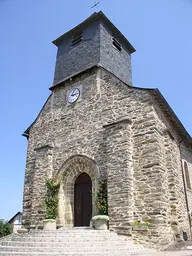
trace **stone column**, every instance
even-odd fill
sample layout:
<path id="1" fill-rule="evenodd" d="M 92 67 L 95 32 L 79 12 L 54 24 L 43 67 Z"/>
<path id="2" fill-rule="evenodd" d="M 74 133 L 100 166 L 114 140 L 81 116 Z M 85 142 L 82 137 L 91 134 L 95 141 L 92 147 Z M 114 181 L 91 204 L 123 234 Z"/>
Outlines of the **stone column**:
<path id="1" fill-rule="evenodd" d="M 64 187 L 63 181 L 62 179 L 60 183 L 59 196 L 58 194 L 59 199 L 58 214 L 58 222 L 60 223 L 58 223 L 60 227 L 66 226 L 65 225 L 65 202 Z"/>
<path id="2" fill-rule="evenodd" d="M 126 119 L 104 126 L 105 130 L 106 154 L 107 165 L 108 195 L 108 211 L 110 219 L 110 229 L 112 230 L 122 226 L 132 220 L 133 206 L 133 180 L 132 157 L 132 138 L 131 123 L 129 119 Z"/>
<path id="3" fill-rule="evenodd" d="M 28 151 L 26 166 L 25 173 L 24 187 L 23 202 L 23 207 L 22 224 L 25 225 L 27 228 L 30 224 L 30 220 L 32 204 L 32 192 L 33 194 L 32 184 L 34 173 L 35 163 L 35 159 L 34 154 L 30 154 Z"/>
<path id="4" fill-rule="evenodd" d="M 31 209 L 31 217 L 30 215 L 32 225 L 39 225 L 41 222 L 45 217 L 45 205 L 44 201 L 46 192 L 46 188 L 45 184 L 47 179 L 52 177 L 52 147 L 48 145 L 35 149 L 36 153 L 36 159 L 34 171 L 33 182 L 32 204 Z"/>
<path id="5" fill-rule="evenodd" d="M 164 131 L 165 140 L 166 160 L 166 164 L 168 172 L 168 177 L 169 197 L 169 208 L 170 206 L 169 213 L 169 218 L 170 224 L 173 220 L 178 223 L 178 217 L 180 205 L 179 204 L 179 187 L 180 179 L 182 178 L 181 174 L 182 174 L 180 169 L 181 163 L 180 165 L 180 160 L 178 148 L 174 139 L 174 138 L 168 130 Z M 178 166 L 179 168 L 180 173 L 178 173 Z"/>
<path id="6" fill-rule="evenodd" d="M 170 232 L 170 227 L 168 224 L 168 218 L 169 200 L 168 183 L 166 161 L 166 153 L 164 145 L 164 135 L 162 131 L 163 127 L 161 121 L 152 108 L 133 123 L 134 155 L 133 153 L 134 161 L 134 197 L 135 201 L 134 214 L 134 219 L 152 223 L 152 227 L 150 227 L 151 233 L 146 232 L 141 235 L 138 231 L 133 234 L 134 241 L 148 243 L 155 245 L 166 246 L 172 238 L 172 234 Z"/>
<path id="7" fill-rule="evenodd" d="M 166 159 L 166 163 L 168 170 L 168 174 L 169 196 L 169 222 L 171 226 L 176 238 L 178 241 L 183 240 L 183 231 L 187 231 L 188 235 L 188 237 L 190 237 L 188 217 L 187 214 L 186 200 L 184 190 L 182 171 L 181 164 L 181 159 L 179 147 L 180 146 L 176 139 L 172 134 L 170 131 L 166 130 L 165 133 L 165 137 Z"/>

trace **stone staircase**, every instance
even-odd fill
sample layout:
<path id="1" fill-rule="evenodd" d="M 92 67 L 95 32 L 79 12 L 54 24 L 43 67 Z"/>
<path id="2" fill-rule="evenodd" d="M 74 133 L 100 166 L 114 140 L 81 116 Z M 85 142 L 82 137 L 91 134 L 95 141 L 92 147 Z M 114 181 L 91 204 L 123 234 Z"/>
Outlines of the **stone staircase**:
<path id="1" fill-rule="evenodd" d="M 144 256 L 151 255 L 151 251 L 146 249 L 141 245 L 136 245 L 125 237 L 124 236 L 120 236 L 113 232 L 107 231 L 98 231 L 88 228 L 74 228 L 70 229 L 59 229 L 55 231 L 32 231 L 26 234 L 13 234 L 6 237 L 0 240 L 0 256 L 22 255 L 29 256 L 37 255 L 46 256 L 52 255 L 57 256 L 61 255 L 68 256 L 129 256 L 133 255 Z"/>

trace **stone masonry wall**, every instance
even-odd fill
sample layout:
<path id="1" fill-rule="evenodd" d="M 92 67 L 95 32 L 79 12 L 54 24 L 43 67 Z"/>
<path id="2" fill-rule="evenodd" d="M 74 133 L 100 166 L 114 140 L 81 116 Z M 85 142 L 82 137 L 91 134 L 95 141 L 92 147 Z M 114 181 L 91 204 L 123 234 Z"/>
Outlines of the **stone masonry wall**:
<path id="1" fill-rule="evenodd" d="M 133 232 L 133 238 L 138 242 L 143 242 L 151 244 L 155 247 L 158 246 L 166 246 L 172 238 L 170 231 L 170 227 L 167 222 L 168 210 L 169 203 L 168 200 L 168 193 L 167 170 L 165 162 L 165 158 L 164 137 L 159 120 L 153 107 L 153 103 L 151 99 L 151 104 L 152 108 L 148 108 L 147 114 L 143 115 L 143 118 L 134 122 L 133 128 L 134 152 L 133 156 L 134 158 L 134 197 L 135 201 L 134 218 L 136 220 L 146 221 L 151 223 L 150 232 L 141 232 L 143 233 Z"/>
<path id="2" fill-rule="evenodd" d="M 185 224 L 183 227 L 183 223 L 186 223 L 186 216 L 187 218 L 186 211 L 185 198 L 183 186 L 182 173 L 180 159 L 180 154 L 178 146 L 176 141 L 169 131 L 165 131 L 165 138 L 166 160 L 166 164 L 168 172 L 167 181 L 168 179 L 168 196 L 169 200 L 168 219 L 168 223 L 170 223 L 175 239 L 182 239 L 183 234 L 182 233 L 181 229 L 187 230 Z"/>
<path id="3" fill-rule="evenodd" d="M 34 168 L 33 185 L 33 193 L 31 199 L 32 208 L 31 215 L 31 223 L 33 223 L 33 225 L 36 225 L 45 218 L 44 213 L 44 204 L 44 200 L 46 192 L 46 188 L 45 184 L 47 179 L 52 177 L 52 149 L 53 148 L 48 145 L 43 146 L 45 147 L 39 148 L 35 148 L 36 159 Z M 38 214 L 38 220 L 36 217 Z"/>
<path id="4" fill-rule="evenodd" d="M 22 218 L 23 224 L 27 226 L 30 225 L 30 219 L 32 208 L 32 204 L 31 197 L 33 193 L 33 178 L 35 167 L 35 159 L 33 153 L 33 149 L 30 148 L 30 140 L 28 140 L 28 144 L 27 157 L 25 173 L 24 187 L 23 202 L 23 209 L 24 209 Z"/>
<path id="5" fill-rule="evenodd" d="M 66 81 L 63 85 L 55 88 L 36 121 L 30 129 L 26 170 L 23 211 L 24 215 L 24 221 L 28 220 L 33 224 L 40 222 L 43 217 L 44 207 L 43 209 L 44 190 L 43 185 L 47 177 L 52 176 L 56 177 L 60 174 L 65 175 L 62 168 L 68 160 L 77 156 L 88 159 L 98 170 L 97 178 L 108 176 L 108 189 L 110 224 L 112 228 L 124 226 L 133 221 L 139 219 L 146 221 L 151 221 L 153 225 L 150 231 L 145 233 L 133 232 L 133 240 L 155 245 L 159 243 L 162 248 L 174 238 L 174 233 L 170 224 L 170 217 L 175 206 L 180 207 L 175 198 L 171 201 L 172 190 L 178 187 L 182 190 L 181 185 L 175 183 L 172 189 L 171 180 L 174 174 L 180 181 L 179 170 L 177 174 L 172 169 L 175 151 L 179 160 L 177 144 L 170 144 L 170 138 L 164 132 L 169 126 L 162 117 L 159 109 L 154 107 L 154 102 L 150 91 L 129 87 L 110 73 L 100 68 L 94 68 L 88 72 L 77 76 L 71 80 Z M 71 214 L 73 210 L 72 194 L 75 177 L 82 172 L 77 159 L 77 168 L 67 174 L 71 182 L 68 187 L 68 208 L 72 209 Z M 82 86 L 81 97 L 77 102 L 71 105 L 67 104 L 67 92 L 76 86 Z M 66 216 L 65 207 L 61 207 L 63 212 L 60 212 L 61 223 L 65 223 L 65 218 L 61 215 Z M 65 200 L 65 196 L 61 190 L 59 200 Z M 169 151 L 173 151 L 173 155 L 169 157 Z M 72 217 L 68 217 L 71 222 Z"/>
<path id="6" fill-rule="evenodd" d="M 104 125 L 111 124 L 117 120 L 126 118 L 131 119 L 137 119 L 143 114 L 135 111 L 141 104 L 143 110 L 145 105 L 148 106 L 148 103 L 146 99 L 141 103 L 143 95 L 148 95 L 148 92 L 133 89 L 124 84 L 109 73 L 101 69 L 94 69 L 89 73 L 79 76 L 71 81 L 67 81 L 64 85 L 55 89 L 47 102 L 35 124 L 31 127 L 30 131 L 28 151 L 28 161 L 27 166 L 33 158 L 37 160 L 36 149 L 43 147 L 47 145 L 52 146 L 52 166 L 53 176 L 58 173 L 63 163 L 69 158 L 76 155 L 84 155 L 95 161 L 99 167 L 102 176 L 106 176 L 110 171 L 107 166 L 106 144 L 104 139 L 105 131 Z M 81 100 L 74 104 L 69 106 L 66 100 L 67 93 L 72 87 L 82 85 L 82 95 Z M 40 175 L 34 174 L 35 180 L 37 176 L 43 181 L 38 180 L 37 184 L 42 184 L 47 174 L 42 170 Z M 30 209 L 37 221 L 40 219 L 37 209 L 33 209 L 33 204 Z M 33 188 L 31 197 L 34 198 L 35 188 Z M 31 172 L 27 167 L 26 175 Z M 43 209 L 43 204 L 39 204 L 39 208 Z M 131 155 L 126 155 L 127 162 Z M 33 179 L 31 188 L 36 183 Z M 26 203 L 24 199 L 24 216 Z M 27 191 L 27 183 L 25 186 Z"/>
<path id="7" fill-rule="evenodd" d="M 133 217 L 133 176 L 132 153 L 132 134 L 131 123 L 129 119 L 125 119 L 119 121 L 115 123 L 104 126 L 105 130 L 105 136 L 104 138 L 106 142 L 107 167 L 108 173 L 108 204 L 109 205 L 108 210 L 109 216 L 113 216 L 109 223 L 110 225 L 110 229 L 113 230 L 123 221 L 128 223 Z"/>
<path id="8" fill-rule="evenodd" d="M 187 163 L 189 174 L 190 181 L 191 187 L 192 188 L 192 148 L 188 147 L 185 142 L 181 142 L 181 147 L 180 145 L 181 150 L 182 162 L 184 168 L 184 160 Z M 188 189 L 186 185 L 186 189 L 187 195 L 188 203 L 190 218 L 192 221 L 192 189 L 189 189 Z M 187 231 L 189 239 L 191 236 L 191 235 L 187 228 L 188 228 L 189 225 L 188 222 L 189 221 L 187 217 L 186 216 L 186 205 L 185 203 L 184 213 L 183 213 L 186 219 L 184 232 L 185 231 Z M 186 179 L 184 170 L 183 169 L 184 175 L 185 183 L 186 181 Z"/>
<path id="9" fill-rule="evenodd" d="M 170 123 L 161 109 L 157 103 L 154 103 L 154 107 L 161 127 L 161 131 L 163 131 L 164 135 L 165 157 L 166 157 L 165 168 L 167 168 L 167 173 L 168 175 L 166 180 L 168 181 L 168 201 L 169 205 L 168 212 L 168 222 L 171 226 L 171 231 L 173 234 L 174 239 L 178 240 L 183 239 L 183 232 L 186 232 L 189 239 L 190 237 L 189 220 L 187 214 L 186 203 L 186 199 L 184 190 L 183 177 L 183 172 L 181 164 L 181 160 L 187 158 L 190 164 L 191 160 L 192 152 L 188 145 L 188 148 L 182 139 L 178 134 L 176 128 Z M 187 195 L 190 207 L 192 202 L 191 199 L 191 191 L 187 191 Z M 192 172 L 190 176 L 192 179 Z"/>

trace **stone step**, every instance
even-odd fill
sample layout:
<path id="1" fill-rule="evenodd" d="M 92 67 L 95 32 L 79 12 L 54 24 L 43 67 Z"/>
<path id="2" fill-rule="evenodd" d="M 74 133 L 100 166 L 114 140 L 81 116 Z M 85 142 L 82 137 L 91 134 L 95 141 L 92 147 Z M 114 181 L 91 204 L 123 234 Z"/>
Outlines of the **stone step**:
<path id="1" fill-rule="evenodd" d="M 127 252 L 114 252 L 116 251 L 110 252 L 99 252 L 101 253 L 95 252 L 88 252 L 84 253 L 80 252 L 62 252 L 64 253 L 56 252 L 36 252 L 32 251 L 34 252 L 1 252 L 0 255 L 3 256 L 23 255 L 28 256 L 50 256 L 48 255 L 55 256 L 93 256 L 155 256 L 157 255 L 153 255 L 153 253 L 146 252 L 144 253 L 137 253 L 131 252 L 133 253 Z M 166 253 L 166 255 L 164 254 L 160 255 L 160 253 L 158 256 L 168 256 Z M 171 256 L 176 256 L 176 255 L 172 254 Z M 181 254 L 184 255 L 190 255 L 188 254 Z M 180 256 L 178 253 L 177 255 Z"/>
<path id="2" fill-rule="evenodd" d="M 22 238 L 23 237 L 29 237 L 33 238 L 44 237 L 57 237 L 70 238 L 74 237 L 78 238 L 83 237 L 96 238 L 105 237 L 103 238 L 107 237 L 116 239 L 117 237 L 117 235 L 113 235 L 109 234 L 110 235 L 100 234 L 101 235 L 97 234 L 80 234 L 76 235 L 72 234 L 68 234 L 68 235 L 62 233 L 60 234 L 52 234 L 54 235 L 49 234 L 35 235 L 35 236 L 32 234 L 26 234 L 25 236 L 23 235 L 17 235 L 18 238 L 18 236 Z"/>
<path id="3" fill-rule="evenodd" d="M 107 247 L 117 248 L 120 250 L 125 249 L 129 250 L 130 249 L 134 249 L 138 251 L 140 251 L 144 250 L 143 246 L 139 245 L 121 243 L 108 241 L 106 242 L 90 242 L 92 241 L 84 242 L 74 242 L 70 243 L 66 242 L 57 242 L 49 241 L 51 242 L 44 241 L 32 242 L 10 241 L 6 241 L 8 242 L 3 242 L 2 241 L 1 246 L 13 246 L 17 247 L 21 246 L 25 247 L 26 246 L 33 247 L 40 246 L 49 248 L 50 247 L 63 247 L 71 249 L 71 250 L 77 247 L 77 243 L 80 249 L 82 249 L 87 247 L 96 249 L 99 248 L 105 248 Z"/>
<path id="4" fill-rule="evenodd" d="M 28 256 L 153 256 L 152 254 L 146 253 L 138 254 L 122 253 L 117 252 L 119 253 L 114 252 L 113 254 L 109 253 L 96 253 L 98 252 L 84 253 L 82 255 L 82 252 L 78 253 L 79 252 L 74 253 L 70 254 L 72 253 L 55 253 L 33 252 L 29 252 L 31 253 L 25 252 L 4 252 L 0 254 L 0 256 L 18 256 L 16 255 L 23 256 L 21 255 Z M 157 255 L 160 256 L 169 256 L 167 255 Z M 177 256 L 175 255 L 170 255 L 173 256 Z M 181 255 L 176 254 L 179 256 Z"/>
<path id="5" fill-rule="evenodd" d="M 82 255 L 81 251 L 79 254 L 78 252 L 74 253 L 51 253 L 45 252 L 47 253 L 41 252 L 29 252 L 31 253 L 25 252 L 4 252 L 0 254 L 0 256 L 36 256 L 153 256 L 153 254 L 149 253 L 130 253 L 132 254 L 128 253 L 113 252 L 113 255 L 111 252 L 107 253 L 104 252 L 102 253 L 93 252 L 89 253 L 83 253 Z M 167 256 L 169 255 L 159 255 L 157 256 Z M 173 256 L 177 256 L 175 255 L 170 255 Z M 181 255 L 176 254 L 179 256 Z M 182 255 L 184 256 L 183 253 Z M 156 256 L 155 254 L 154 256 Z"/>
<path id="6" fill-rule="evenodd" d="M 91 233 L 87 232 L 70 233 L 68 232 L 38 232 L 28 232 L 30 233 L 23 234 L 19 234 L 20 237 L 52 237 L 52 236 L 57 237 L 57 236 L 60 237 L 83 237 L 81 236 L 87 237 L 85 236 L 92 237 L 102 237 L 100 236 L 107 237 L 117 237 L 117 234 L 112 232 L 89 232 Z"/>
<path id="7" fill-rule="evenodd" d="M 66 230 L 62 230 L 50 231 L 36 231 L 30 232 L 26 234 L 15 234 L 11 236 L 7 237 L 7 239 L 0 240 L 0 256 L 5 255 L 49 255 L 73 255 L 82 256 L 91 255 L 95 256 L 99 255 L 116 256 L 127 256 L 134 255 L 143 256 L 150 255 L 150 251 L 145 249 L 142 245 L 136 245 L 125 237 L 116 235 L 116 233 L 108 231 L 99 231 L 84 229 L 70 229 Z"/>
<path id="8" fill-rule="evenodd" d="M 111 232 L 108 230 L 103 230 L 87 229 L 83 230 L 79 229 L 71 229 L 71 231 L 70 231 L 67 229 L 56 229 L 58 230 L 48 231 L 41 230 L 35 231 L 31 231 L 28 233 L 36 235 L 37 233 L 37 235 L 42 234 L 58 234 L 62 233 L 69 234 L 113 234 L 117 235 L 116 234 L 115 232 Z"/>
<path id="9" fill-rule="evenodd" d="M 91 228 L 84 229 L 82 228 L 58 228 L 60 229 L 52 230 L 45 230 L 41 229 L 37 230 L 30 230 L 31 233 L 56 233 L 54 232 L 58 233 L 60 232 L 71 233 L 116 233 L 113 231 L 108 229 L 104 230 L 98 230 Z"/>
<path id="10" fill-rule="evenodd" d="M 136 248 L 132 249 L 128 248 L 119 250 L 118 248 L 107 250 L 103 248 L 102 250 L 92 249 L 80 249 L 74 248 L 73 250 L 64 248 L 54 249 L 44 248 L 40 247 L 42 248 L 35 247 L 37 248 L 26 248 L 28 247 L 22 248 L 15 248 L 13 249 L 8 247 L 4 249 L 2 248 L 0 251 L 0 255 L 5 252 L 29 252 L 27 253 L 36 252 L 54 253 L 67 254 L 73 254 L 80 253 L 83 255 L 87 253 L 109 253 L 112 255 L 114 254 L 112 253 L 121 254 L 135 254 L 133 255 L 142 254 L 147 254 L 151 255 L 151 252 L 143 252 L 143 250 L 136 250 Z"/>
<path id="11" fill-rule="evenodd" d="M 87 232 L 72 233 L 62 232 L 54 232 L 56 233 L 44 232 L 40 233 L 36 232 L 30 232 L 25 234 L 26 236 L 27 234 L 34 237 L 37 236 L 53 236 L 51 235 L 60 236 L 69 236 L 67 235 L 73 236 L 71 235 L 78 236 L 83 235 L 98 236 L 102 235 L 106 236 L 110 235 L 111 236 L 116 236 L 118 235 L 112 232 L 111 233 L 103 232 L 105 233 L 90 232 L 90 234 Z M 24 234 L 20 234 L 21 236 L 24 235 Z"/>
<path id="12" fill-rule="evenodd" d="M 69 247 L 64 246 L 56 247 L 57 246 L 50 247 L 44 246 L 41 244 L 34 246 L 27 246 L 29 245 L 22 246 L 24 245 L 18 246 L 20 245 L 16 246 L 11 245 L 7 246 L 1 246 L 0 248 L 0 252 L 7 251 L 23 251 L 30 252 L 34 250 L 38 252 L 43 252 L 48 250 L 50 252 L 80 252 L 78 251 L 85 252 L 96 252 L 94 251 L 101 252 L 106 252 L 111 251 L 111 252 L 115 251 L 128 252 L 140 252 L 144 250 L 140 248 L 125 246 L 121 247 L 114 245 L 111 244 L 110 246 L 106 245 L 100 246 L 87 246 L 81 247 L 77 244 L 73 247 L 67 246 Z"/>
<path id="13" fill-rule="evenodd" d="M 86 234 L 85 236 L 85 234 L 79 235 L 81 234 L 77 235 L 70 234 L 68 235 L 62 234 L 58 235 L 60 234 L 52 235 L 41 235 L 37 236 L 39 235 L 34 236 L 30 234 L 25 236 L 18 235 L 14 237 L 18 237 L 23 238 L 27 237 L 36 239 L 37 237 L 37 239 L 41 237 L 42 238 L 48 238 L 52 237 L 57 238 L 63 238 L 65 239 L 70 238 L 68 239 L 74 238 L 78 239 L 81 238 L 85 238 L 94 239 L 105 238 L 103 239 L 107 238 L 112 239 L 114 240 L 117 239 L 117 236 L 111 235 L 90 235 Z"/>
<path id="14" fill-rule="evenodd" d="M 77 243 L 84 242 L 95 241 L 99 242 L 108 241 L 114 242 L 118 239 L 114 239 L 100 238 L 92 238 L 86 237 L 88 238 L 82 237 L 78 237 L 80 238 L 74 237 L 69 238 L 59 237 L 35 237 L 37 238 L 27 237 L 23 238 L 19 237 L 15 237 L 7 241 L 14 241 L 33 242 L 61 242 L 59 243 L 65 242 L 69 243 L 74 242 L 79 242 Z M 1 245 L 1 241 L 0 243 Z"/>
<path id="15" fill-rule="evenodd" d="M 46 252 L 48 253 L 42 252 L 29 252 L 31 253 L 27 252 L 4 252 L 0 254 L 2 256 L 18 256 L 16 255 L 23 256 L 21 255 L 28 256 L 63 256 L 61 255 L 66 256 L 111 256 L 111 254 L 105 253 L 75 253 L 76 254 L 67 253 L 63 254 L 59 253 L 50 253 Z M 113 256 L 132 256 L 129 254 L 113 254 Z"/>
<path id="16" fill-rule="evenodd" d="M 42 247 L 32 247 L 24 246 L 26 247 L 20 246 L 22 247 L 8 246 L 1 246 L 0 248 L 0 252 L 6 252 L 4 251 L 12 252 L 10 251 L 19 252 L 21 251 L 26 252 L 33 252 L 31 251 L 40 252 L 57 252 L 62 253 L 66 252 L 70 253 L 75 252 L 84 252 L 82 253 L 90 252 L 94 252 L 94 250 L 92 248 L 88 247 L 81 248 L 77 246 L 75 247 L 77 248 L 73 248 L 75 250 L 72 250 L 72 248 L 60 247 L 56 248 L 57 247 L 48 247 L 50 248 Z M 97 248 L 97 250 L 98 253 L 103 252 L 103 249 L 106 252 L 108 252 L 107 248 L 100 248 L 101 247 Z"/>
<path id="17" fill-rule="evenodd" d="M 73 242 L 69 243 L 65 241 L 66 242 L 59 243 L 61 242 L 52 242 L 54 241 L 46 242 L 48 241 L 40 242 L 41 241 L 33 242 L 35 241 L 31 242 L 27 241 L 26 242 L 20 241 L 3 241 L 1 244 L 1 246 L 17 246 L 15 247 L 21 246 L 36 247 L 54 247 L 59 248 L 57 247 L 76 248 L 77 246 L 77 242 Z M 135 246 L 135 245 L 130 243 L 125 245 L 125 243 L 121 242 L 117 241 L 119 242 L 106 241 L 108 242 L 103 241 L 97 242 L 99 241 L 87 241 L 86 243 L 84 242 L 78 242 L 78 247 L 82 248 L 86 247 L 97 248 L 98 246 L 101 247 L 106 247 L 115 246 L 118 248 L 132 248 L 143 249 L 143 246 Z"/>
<path id="18" fill-rule="evenodd" d="M 33 236 L 33 235 L 30 234 L 25 236 L 18 235 L 15 237 L 19 237 L 23 238 L 27 237 L 36 239 L 35 238 L 43 237 L 47 238 L 51 237 L 58 238 L 66 238 L 64 239 L 70 238 L 68 239 L 75 238 L 86 238 L 95 239 L 104 238 L 117 239 L 117 236 L 111 235 L 100 235 L 94 234 L 90 235 L 92 234 L 84 234 L 80 235 L 82 234 L 75 235 L 71 234 L 67 235 L 65 234 L 45 235 L 45 234 Z"/>
<path id="19" fill-rule="evenodd" d="M 47 237 L 43 236 L 35 237 L 28 236 L 24 237 L 19 236 L 15 236 L 7 240 L 8 241 L 12 240 L 17 241 L 53 241 L 57 242 L 56 241 L 60 242 L 61 241 L 65 241 L 69 242 L 76 241 L 80 242 L 83 241 L 105 241 L 109 240 L 111 241 L 115 241 L 119 238 L 115 237 L 106 237 L 102 236 L 98 237 L 84 236 L 71 236 L 67 237 L 59 236 L 51 236 Z"/>

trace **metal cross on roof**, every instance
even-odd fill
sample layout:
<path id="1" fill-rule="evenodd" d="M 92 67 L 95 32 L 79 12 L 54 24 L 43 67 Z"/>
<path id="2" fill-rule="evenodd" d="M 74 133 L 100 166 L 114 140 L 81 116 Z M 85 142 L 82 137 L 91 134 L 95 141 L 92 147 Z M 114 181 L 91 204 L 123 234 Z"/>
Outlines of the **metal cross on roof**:
<path id="1" fill-rule="evenodd" d="M 96 2 L 95 0 L 95 4 L 90 8 L 94 8 L 101 2 Z"/>

